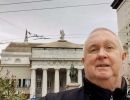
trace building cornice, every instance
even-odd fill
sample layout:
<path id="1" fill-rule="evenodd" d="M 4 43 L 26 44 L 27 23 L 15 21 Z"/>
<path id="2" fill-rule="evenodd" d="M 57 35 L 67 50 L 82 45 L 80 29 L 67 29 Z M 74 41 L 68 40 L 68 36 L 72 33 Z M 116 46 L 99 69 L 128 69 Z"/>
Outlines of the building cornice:
<path id="1" fill-rule="evenodd" d="M 77 60 L 81 61 L 83 59 L 79 58 L 32 58 L 29 60 L 34 61 L 44 61 L 42 60 L 46 61 L 50 60 L 48 61 L 54 61 L 57 60 L 55 61 L 60 60 L 58 61 L 64 60 L 68 61 L 69 60 L 73 60 L 71 61 Z"/>
<path id="2" fill-rule="evenodd" d="M 1 64 L 1 67 L 9 67 L 7 66 L 12 67 L 30 67 L 30 64 Z"/>
<path id="3" fill-rule="evenodd" d="M 114 0 L 111 5 L 111 6 L 113 9 L 117 9 L 123 1 L 124 0 Z"/>

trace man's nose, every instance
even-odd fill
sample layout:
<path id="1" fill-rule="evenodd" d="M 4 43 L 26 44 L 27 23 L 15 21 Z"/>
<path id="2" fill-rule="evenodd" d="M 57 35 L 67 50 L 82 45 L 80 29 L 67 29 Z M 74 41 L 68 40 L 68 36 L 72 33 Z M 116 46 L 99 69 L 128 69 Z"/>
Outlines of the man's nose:
<path id="1" fill-rule="evenodd" d="M 107 58 L 107 51 L 106 53 L 105 49 L 101 48 L 98 53 L 97 55 L 98 59 L 102 59 Z"/>

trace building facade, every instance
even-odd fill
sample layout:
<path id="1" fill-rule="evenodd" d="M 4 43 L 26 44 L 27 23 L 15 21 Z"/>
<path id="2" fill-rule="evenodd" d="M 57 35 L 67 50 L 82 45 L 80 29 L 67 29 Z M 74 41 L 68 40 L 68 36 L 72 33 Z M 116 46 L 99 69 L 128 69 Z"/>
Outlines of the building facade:
<path id="1" fill-rule="evenodd" d="M 125 62 L 124 67 L 125 73 L 124 73 L 127 78 L 128 78 L 128 79 L 130 83 L 130 72 L 129 74 L 130 70 L 130 1 L 128 0 L 114 0 L 112 4 L 111 5 L 114 10 L 115 8 L 117 12 L 118 28 L 118 33 L 121 40 L 123 44 L 124 48 L 128 54 L 128 59 L 126 63 Z"/>
<path id="2" fill-rule="evenodd" d="M 1 66 L 3 66 L 2 74 L 5 75 L 8 71 L 11 78 L 11 75 L 15 76 L 17 81 L 17 91 L 19 91 L 30 95 L 30 98 L 37 97 L 45 96 L 48 93 L 57 92 L 66 90 L 66 85 L 70 83 L 71 81 L 69 74 L 70 73 L 70 69 L 72 64 L 77 70 L 77 83 L 79 83 L 81 87 L 82 85 L 82 79 L 83 65 L 81 60 L 83 55 L 83 45 L 72 43 L 62 39 L 55 42 L 40 44 L 42 43 L 10 43 L 8 47 L 4 50 L 2 51 L 1 58 Z"/>

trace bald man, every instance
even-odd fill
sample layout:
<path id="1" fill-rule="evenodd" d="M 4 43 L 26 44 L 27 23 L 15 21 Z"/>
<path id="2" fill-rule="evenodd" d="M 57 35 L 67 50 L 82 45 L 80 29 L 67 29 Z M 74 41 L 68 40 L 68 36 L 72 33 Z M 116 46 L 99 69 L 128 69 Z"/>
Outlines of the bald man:
<path id="1" fill-rule="evenodd" d="M 84 66 L 85 75 L 84 82 L 84 86 L 80 88 L 66 91 L 52 94 L 48 94 L 44 97 L 39 100 L 130 100 L 129 96 L 127 94 L 127 84 L 125 78 L 121 77 L 123 76 L 123 72 L 122 67 L 123 63 L 126 59 L 126 54 L 123 49 L 121 42 L 118 36 L 110 30 L 106 28 L 97 28 L 90 33 L 89 36 L 85 42 L 84 47 L 84 57 L 82 58 Z"/>

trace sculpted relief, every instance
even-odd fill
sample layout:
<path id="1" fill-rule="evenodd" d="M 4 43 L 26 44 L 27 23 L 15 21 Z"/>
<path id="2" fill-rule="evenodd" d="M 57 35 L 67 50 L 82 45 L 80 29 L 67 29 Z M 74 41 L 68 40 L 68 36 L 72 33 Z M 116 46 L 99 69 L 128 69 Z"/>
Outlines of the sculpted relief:
<path id="1" fill-rule="evenodd" d="M 42 49 L 44 50 L 34 50 L 32 56 L 34 58 L 82 58 L 82 50 L 78 51 L 80 50 L 71 49 L 73 50 L 69 49 L 56 49 L 46 50 Z"/>

